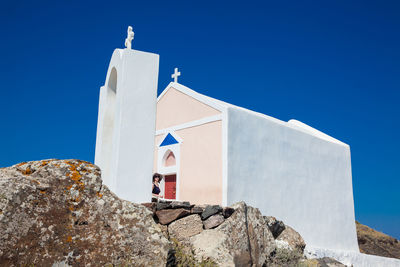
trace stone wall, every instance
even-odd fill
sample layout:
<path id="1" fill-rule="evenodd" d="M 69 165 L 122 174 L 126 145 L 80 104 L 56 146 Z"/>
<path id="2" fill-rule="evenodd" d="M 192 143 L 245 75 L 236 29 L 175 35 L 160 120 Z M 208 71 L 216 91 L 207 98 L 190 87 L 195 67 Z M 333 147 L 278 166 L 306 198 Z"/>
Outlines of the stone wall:
<path id="1" fill-rule="evenodd" d="M 222 207 L 218 205 L 192 205 L 188 202 L 163 202 L 156 203 L 143 203 L 153 214 L 155 220 L 162 228 L 165 236 L 187 254 L 191 255 L 196 262 L 208 261 L 219 266 L 260 266 L 273 263 L 284 250 L 287 256 L 284 260 L 293 263 L 301 260 L 305 244 L 302 238 L 295 230 L 273 217 L 269 216 L 263 216 L 258 209 L 248 206 L 242 201 L 230 207 Z M 175 251 L 171 251 L 170 257 L 175 258 Z"/>

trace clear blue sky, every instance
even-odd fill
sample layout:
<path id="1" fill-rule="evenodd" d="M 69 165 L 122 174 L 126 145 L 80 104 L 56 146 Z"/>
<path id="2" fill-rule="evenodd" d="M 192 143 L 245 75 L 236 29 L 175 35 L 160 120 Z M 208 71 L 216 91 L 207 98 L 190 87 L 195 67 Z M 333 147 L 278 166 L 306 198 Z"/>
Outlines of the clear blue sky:
<path id="1" fill-rule="evenodd" d="M 1 83 L 0 112 L 0 166 L 5 167 L 23 161 L 51 158 L 76 158 L 94 162 L 94 156 L 99 88 L 104 82 L 109 60 L 114 49 L 123 47 L 127 26 L 132 25 L 135 32 L 134 48 L 160 54 L 159 93 L 168 84 L 174 67 L 179 67 L 182 73 L 180 82 L 201 93 L 284 120 L 295 118 L 344 142 L 351 146 L 356 219 L 361 222 L 400 239 L 400 195 L 399 191 L 400 145 L 400 1 L 340 1 L 129 1 L 2 1 L 0 8 L 0 73 Z"/>

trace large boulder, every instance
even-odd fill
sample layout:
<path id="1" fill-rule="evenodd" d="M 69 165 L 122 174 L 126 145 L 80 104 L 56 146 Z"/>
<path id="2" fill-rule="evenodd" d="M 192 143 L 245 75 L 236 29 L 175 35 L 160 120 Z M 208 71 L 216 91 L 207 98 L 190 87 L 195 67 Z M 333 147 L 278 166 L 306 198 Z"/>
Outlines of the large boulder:
<path id="1" fill-rule="evenodd" d="M 169 236 L 178 240 L 179 241 L 184 241 L 191 237 L 200 233 L 203 231 L 203 224 L 201 219 L 199 215 L 197 214 L 193 214 L 175 221 L 170 224 L 169 223 L 168 230 Z"/>
<path id="2" fill-rule="evenodd" d="M 224 218 L 228 218 L 229 217 L 233 214 L 235 210 L 233 208 L 229 207 L 224 207 L 222 212 L 222 216 L 223 214 Z"/>
<path id="3" fill-rule="evenodd" d="M 46 160 L 19 164 L 8 168 L 0 168 L 0 266 L 41 266 L 62 265 L 85 266 L 102 266 L 108 264 L 122 266 L 128 265 L 143 266 L 165 266 L 170 243 L 163 235 L 159 226 L 154 222 L 151 211 L 141 205 L 122 200 L 112 193 L 106 186 L 102 185 L 99 168 L 87 162 L 76 160 Z"/>
<path id="4" fill-rule="evenodd" d="M 203 221 L 204 227 L 204 229 L 211 229 L 216 227 L 222 223 L 224 222 L 224 216 L 220 214 L 216 214 L 209 217 L 209 218 Z"/>
<path id="5" fill-rule="evenodd" d="M 282 233 L 285 228 L 285 224 L 281 221 L 272 216 L 264 216 L 264 218 L 266 221 L 268 226 L 274 237 L 275 238 L 276 238 Z"/>
<path id="6" fill-rule="evenodd" d="M 189 212 L 188 210 L 181 208 L 177 209 L 165 209 L 156 211 L 156 217 L 158 218 L 158 222 L 163 225 L 166 225 L 178 219 L 186 216 L 190 214 L 190 210 Z"/>
<path id="7" fill-rule="evenodd" d="M 211 216 L 220 212 L 223 210 L 221 206 L 217 205 L 208 205 L 201 214 L 201 219 L 204 220 L 205 220 Z"/>
<path id="8" fill-rule="evenodd" d="M 266 262 L 268 257 L 275 248 L 275 244 L 273 236 L 268 227 L 264 218 L 258 209 L 248 206 L 243 201 L 232 206 L 236 211 L 220 225 L 214 229 L 205 230 L 201 233 L 190 238 L 190 241 L 195 253 L 196 259 L 209 259 L 221 266 L 261 266 Z"/>
<path id="9" fill-rule="evenodd" d="M 303 253 L 304 249 L 306 245 L 303 239 L 300 234 L 291 227 L 287 225 L 286 224 L 285 228 L 276 240 L 276 243 L 279 248 L 282 248 L 292 250 L 296 250 L 302 253 Z"/>
<path id="10" fill-rule="evenodd" d="M 191 213 L 194 214 L 202 214 L 204 210 L 204 207 L 197 205 L 196 205 L 191 209 Z"/>

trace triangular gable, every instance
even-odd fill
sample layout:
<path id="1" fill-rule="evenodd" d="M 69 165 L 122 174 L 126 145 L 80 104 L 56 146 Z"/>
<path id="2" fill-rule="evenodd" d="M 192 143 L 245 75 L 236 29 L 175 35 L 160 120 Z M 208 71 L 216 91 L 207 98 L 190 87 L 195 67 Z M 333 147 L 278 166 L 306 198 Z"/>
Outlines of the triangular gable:
<path id="1" fill-rule="evenodd" d="M 221 114 L 220 107 L 216 107 L 213 103 L 209 104 L 199 100 L 190 93 L 179 90 L 180 84 L 173 83 L 159 98 L 157 103 L 156 126 L 156 130 L 160 130 L 175 126 L 180 125 L 213 116 Z"/>
<path id="2" fill-rule="evenodd" d="M 157 102 L 166 94 L 169 89 L 175 89 L 186 95 L 187 95 L 202 103 L 211 107 L 221 112 L 225 111 L 225 109 L 231 105 L 227 103 L 201 94 L 181 84 L 173 82 L 171 82 L 157 98 Z"/>
<path id="3" fill-rule="evenodd" d="M 162 147 L 162 146 L 166 146 L 179 143 L 178 140 L 176 140 L 169 132 L 166 137 L 164 139 L 159 146 Z"/>

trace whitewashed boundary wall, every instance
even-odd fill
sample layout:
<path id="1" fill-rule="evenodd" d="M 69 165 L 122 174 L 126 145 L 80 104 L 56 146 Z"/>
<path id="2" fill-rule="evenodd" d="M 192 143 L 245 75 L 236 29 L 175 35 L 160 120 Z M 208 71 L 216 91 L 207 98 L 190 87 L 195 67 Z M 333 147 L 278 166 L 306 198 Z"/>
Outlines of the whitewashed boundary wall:
<path id="1" fill-rule="evenodd" d="M 307 245 L 332 249 L 358 252 L 353 199 L 350 149 L 349 146 L 340 142 L 331 142 L 318 137 L 285 122 L 260 114 L 230 107 L 228 111 L 228 180 L 227 199 L 228 205 L 242 200 L 253 206 L 258 207 L 263 214 L 275 216 L 294 228 L 302 235 Z"/>

